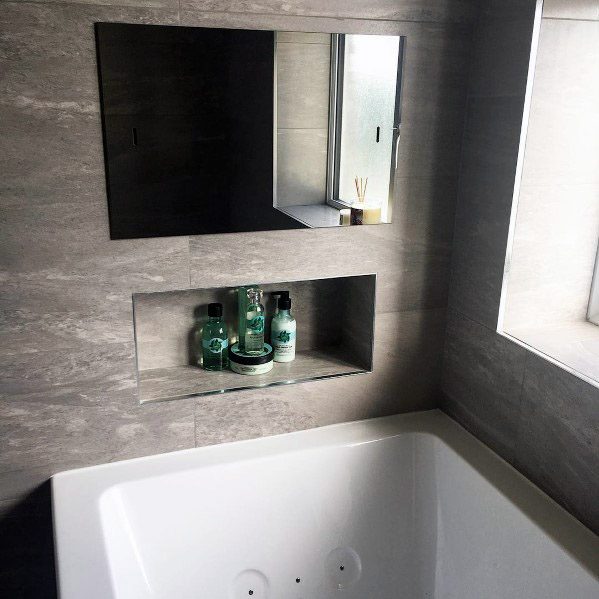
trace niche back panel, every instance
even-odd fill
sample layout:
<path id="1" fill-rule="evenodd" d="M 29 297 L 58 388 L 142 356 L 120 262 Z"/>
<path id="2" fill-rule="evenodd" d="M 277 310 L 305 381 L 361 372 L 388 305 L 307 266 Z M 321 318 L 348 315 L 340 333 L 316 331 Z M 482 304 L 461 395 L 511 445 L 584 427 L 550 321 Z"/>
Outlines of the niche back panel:
<path id="1" fill-rule="evenodd" d="M 101 98 L 105 161 L 111 238 L 115 239 L 298 228 L 305 226 L 273 208 L 274 32 L 227 29 L 105 23 L 96 23 L 96 38 Z"/>
<path id="2" fill-rule="evenodd" d="M 271 292 L 281 289 L 289 290 L 298 329 L 296 359 L 290 363 L 275 363 L 273 370 L 265 375 L 251 376 L 240 375 L 231 371 L 207 372 L 196 365 L 192 343 L 195 326 L 207 321 L 207 305 L 212 302 L 222 302 L 231 341 L 237 340 L 237 288 L 209 288 L 135 294 L 133 299 L 139 394 L 140 403 L 220 393 L 227 391 L 297 382 L 370 372 L 373 366 L 373 356 L 376 274 L 312 280 L 288 281 L 265 284 L 252 280 L 248 284 L 259 284 L 264 291 L 264 301 L 267 314 L 266 339 L 270 339 L 270 323 L 275 307 Z"/>

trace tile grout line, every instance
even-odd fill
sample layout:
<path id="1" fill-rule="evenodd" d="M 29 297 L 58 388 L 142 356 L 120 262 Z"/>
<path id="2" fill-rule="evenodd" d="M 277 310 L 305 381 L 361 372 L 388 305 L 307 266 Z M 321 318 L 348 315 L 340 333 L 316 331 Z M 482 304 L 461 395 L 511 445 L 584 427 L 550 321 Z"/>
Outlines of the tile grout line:
<path id="1" fill-rule="evenodd" d="M 520 385 L 518 401 L 518 412 L 516 422 L 516 428 L 514 434 L 513 456 L 512 457 L 514 465 L 518 464 L 517 452 L 517 448 L 519 441 L 522 428 L 523 419 L 522 406 L 524 391 L 524 385 L 526 378 L 530 357 L 530 352 L 526 351 L 524 358 L 524 362 L 522 374 L 522 379 Z"/>
<path id="2" fill-rule="evenodd" d="M 338 21 L 360 21 L 390 23 L 407 23 L 422 24 L 441 25 L 472 26 L 474 20 L 465 18 L 464 20 L 426 19 L 416 19 L 400 18 L 391 16 L 387 17 L 382 16 L 378 17 L 354 16 L 350 15 L 344 16 L 338 16 L 322 14 L 306 14 L 254 11 L 214 10 L 199 9 L 198 11 L 190 10 L 186 12 L 195 15 L 211 14 L 243 16 L 272 17 L 278 18 L 282 17 L 286 17 L 294 19 L 312 19 Z M 13 0 L 0 0 L 0 2 L 5 1 L 15 1 Z M 306 32 L 309 33 L 321 33 L 319 32 Z"/>

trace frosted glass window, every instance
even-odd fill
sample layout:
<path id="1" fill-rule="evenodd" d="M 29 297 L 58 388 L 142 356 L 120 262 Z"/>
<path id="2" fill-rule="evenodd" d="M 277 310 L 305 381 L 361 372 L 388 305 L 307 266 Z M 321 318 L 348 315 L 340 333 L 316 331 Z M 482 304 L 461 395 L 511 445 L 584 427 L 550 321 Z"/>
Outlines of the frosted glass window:
<path id="1" fill-rule="evenodd" d="M 356 200 L 355 177 L 368 178 L 366 201 L 380 201 L 382 208 L 382 218 L 386 220 L 390 189 L 390 177 L 393 152 L 397 137 L 396 104 L 400 40 L 397 36 L 346 35 L 343 56 L 343 94 L 339 156 L 339 200 L 350 203 Z"/>

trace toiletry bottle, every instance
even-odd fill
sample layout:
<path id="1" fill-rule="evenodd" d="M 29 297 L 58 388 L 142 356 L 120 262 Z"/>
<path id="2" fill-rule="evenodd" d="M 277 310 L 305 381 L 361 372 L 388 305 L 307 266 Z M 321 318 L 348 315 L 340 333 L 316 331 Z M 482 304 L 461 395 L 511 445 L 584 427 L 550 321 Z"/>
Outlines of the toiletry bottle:
<path id="1" fill-rule="evenodd" d="M 271 326 L 271 344 L 274 350 L 274 361 L 279 362 L 289 362 L 295 359 L 296 335 L 296 321 L 290 312 L 291 306 L 291 298 L 282 296 L 278 302 L 278 312 L 273 318 Z"/>
<path id="2" fill-rule="evenodd" d="M 228 333 L 226 324 L 222 319 L 223 308 L 221 303 L 210 303 L 208 307 L 208 321 L 203 328 L 202 335 L 202 344 L 203 368 L 212 371 L 219 371 L 225 369 L 228 365 Z"/>
<path id="3" fill-rule="evenodd" d="M 258 288 L 257 284 L 242 286 L 237 288 L 238 300 L 238 339 L 239 349 L 243 354 L 245 350 L 246 319 L 248 303 L 249 303 L 248 295 L 248 291 L 253 288 Z"/>
<path id="4" fill-rule="evenodd" d="M 278 303 L 280 298 L 284 297 L 289 298 L 289 291 L 285 290 L 282 290 L 278 291 L 273 291 L 271 292 L 271 296 L 274 300 L 275 305 L 274 314 L 275 315 L 277 314 L 279 310 Z"/>
<path id="5" fill-rule="evenodd" d="M 257 288 L 248 289 L 248 303 L 245 326 L 245 343 L 244 352 L 250 355 L 254 355 L 262 353 L 264 348 L 264 307 L 261 302 L 262 295 L 262 291 Z"/>

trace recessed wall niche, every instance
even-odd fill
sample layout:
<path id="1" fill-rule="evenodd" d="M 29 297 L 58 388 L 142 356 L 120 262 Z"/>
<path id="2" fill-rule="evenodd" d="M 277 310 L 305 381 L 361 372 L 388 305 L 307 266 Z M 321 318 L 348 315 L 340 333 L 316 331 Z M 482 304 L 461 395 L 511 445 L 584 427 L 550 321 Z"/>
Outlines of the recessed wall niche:
<path id="1" fill-rule="evenodd" d="M 376 274 L 311 280 L 287 281 L 265 284 L 255 281 L 264 292 L 264 303 L 266 310 L 266 339 L 270 339 L 270 322 L 276 305 L 271 292 L 278 290 L 288 290 L 292 299 L 292 310 L 297 322 L 297 358 L 291 363 L 275 363 L 273 370 L 265 375 L 245 376 L 230 371 L 208 372 L 198 366 L 193 340 L 195 330 L 207 321 L 207 305 L 212 302 L 222 302 L 231 342 L 238 339 L 238 319 L 237 287 L 206 288 L 164 292 L 134 294 L 133 301 L 139 398 L 142 403 L 220 393 L 230 391 L 372 372 L 373 356 Z"/>

